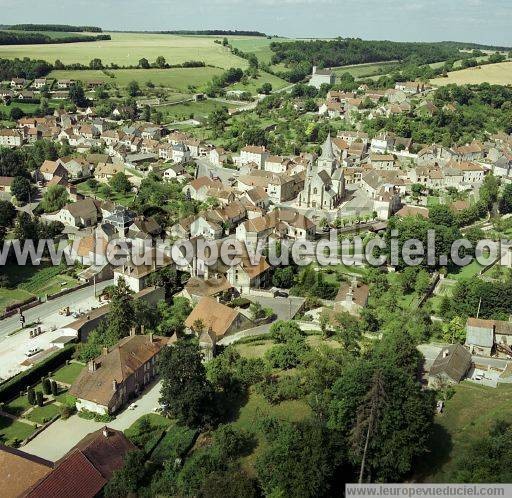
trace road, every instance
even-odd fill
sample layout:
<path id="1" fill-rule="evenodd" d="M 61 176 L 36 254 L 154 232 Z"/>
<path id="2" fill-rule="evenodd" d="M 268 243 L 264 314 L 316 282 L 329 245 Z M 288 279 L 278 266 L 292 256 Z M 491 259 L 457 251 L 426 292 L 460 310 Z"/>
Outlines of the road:
<path id="1" fill-rule="evenodd" d="M 89 420 L 83 419 L 75 415 L 66 420 L 59 419 L 42 432 L 21 449 L 26 452 L 55 462 L 61 458 L 80 441 L 87 435 L 102 428 L 106 425 L 111 428 L 116 430 L 123 431 L 129 427 L 138 419 L 142 416 L 152 412 L 155 407 L 159 405 L 160 390 L 161 386 L 160 382 L 153 386 L 138 399 L 134 400 L 138 407 L 133 410 L 125 409 L 117 415 L 115 420 L 106 424 Z"/>
<path id="2" fill-rule="evenodd" d="M 218 167 L 214 165 L 208 160 L 204 158 L 196 158 L 197 168 L 197 177 L 204 176 L 210 176 L 210 171 L 214 176 L 218 176 L 225 185 L 228 185 L 229 183 L 228 179 L 234 177 L 234 178 L 238 177 L 240 173 L 239 170 L 233 169 L 228 168 Z"/>
<path id="3" fill-rule="evenodd" d="M 26 325 L 35 322 L 39 317 L 43 323 L 53 315 L 58 314 L 59 309 L 65 306 L 70 306 L 72 311 L 77 311 L 80 307 L 84 308 L 83 303 L 89 300 L 89 298 L 93 297 L 94 287 L 90 286 L 75 291 L 66 295 L 50 301 L 47 301 L 25 311 L 24 313 Z M 0 321 L 0 341 L 9 334 L 21 328 L 18 314 Z M 102 290 L 106 287 L 113 284 L 113 279 L 97 283 L 96 288 L 97 292 Z M 70 323 L 75 320 L 71 315 L 66 323 Z"/>
<path id="4" fill-rule="evenodd" d="M 278 320 L 289 320 L 295 316 L 303 304 L 305 299 L 300 297 L 287 297 L 289 298 L 275 297 L 257 296 L 250 294 L 242 294 L 242 297 L 261 304 L 263 308 L 273 308 Z M 241 331 L 223 338 L 218 343 L 222 345 L 229 345 L 243 338 L 268 333 L 272 324 L 273 323 L 269 323 Z"/>

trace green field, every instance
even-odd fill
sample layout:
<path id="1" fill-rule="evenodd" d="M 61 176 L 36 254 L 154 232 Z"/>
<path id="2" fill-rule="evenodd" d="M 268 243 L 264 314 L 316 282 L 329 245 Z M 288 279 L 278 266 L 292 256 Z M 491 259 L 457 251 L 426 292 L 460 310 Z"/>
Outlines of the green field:
<path id="1" fill-rule="evenodd" d="M 486 83 L 500 85 L 512 85 L 512 62 L 503 62 L 501 63 L 491 64 L 450 72 L 446 78 L 437 78 L 431 80 L 431 84 L 441 86 L 451 84 L 463 85 L 466 84 L 477 84 Z"/>
<path id="2" fill-rule="evenodd" d="M 4 288 L 0 288 L 0 312 L 7 306 L 24 300 L 34 296 L 41 297 L 54 294 L 64 289 L 75 287 L 78 283 L 77 280 L 67 275 L 62 274 L 62 268 L 54 266 L 29 266 L 7 265 L 2 269 L 2 274 L 6 275 L 9 282 L 8 287 Z"/>
<path id="3" fill-rule="evenodd" d="M 259 77 L 255 79 L 251 78 L 245 86 L 241 81 L 227 88 L 227 90 L 241 90 L 246 91 L 251 93 L 255 93 L 260 88 L 263 83 L 270 83 L 273 90 L 278 90 L 290 85 L 288 82 L 278 77 L 268 73 L 260 70 L 260 74 Z"/>
<path id="4" fill-rule="evenodd" d="M 25 417 L 33 422 L 35 422 L 41 425 L 51 420 L 52 418 L 60 413 L 60 411 L 57 405 L 53 403 L 40 407 L 36 407 Z"/>
<path id="5" fill-rule="evenodd" d="M 359 64 L 357 65 L 345 66 L 333 68 L 334 71 L 337 76 L 348 72 L 355 78 L 366 78 L 375 76 L 379 75 L 383 75 L 382 70 L 396 66 L 396 62 L 376 62 L 378 63 Z"/>
<path id="6" fill-rule="evenodd" d="M 84 365 L 79 363 L 71 363 L 66 365 L 55 372 L 53 374 L 51 377 L 55 381 L 70 385 L 74 382 L 84 367 Z"/>
<path id="7" fill-rule="evenodd" d="M 180 104 L 165 106 L 160 106 L 156 109 L 163 113 L 165 123 L 171 122 L 175 120 L 178 121 L 189 119 L 192 117 L 201 119 L 206 117 L 214 110 L 224 106 L 227 107 L 236 107 L 236 105 L 228 104 L 214 100 L 208 99 L 208 100 L 197 102 L 188 102 Z"/>
<path id="8" fill-rule="evenodd" d="M 34 426 L 21 422 L 11 420 L 11 419 L 6 417 L 0 416 L 0 439 L 8 443 L 14 440 L 22 441 L 35 431 L 35 427 Z"/>
<path id="9" fill-rule="evenodd" d="M 66 44 L 22 45 L 5 45 L 0 47 L 0 58 L 28 57 L 53 62 L 59 58 L 64 64 L 77 63 L 88 64 L 93 58 L 99 58 L 106 64 L 114 63 L 120 65 L 137 65 L 140 58 L 147 58 L 151 63 L 159 56 L 164 56 L 169 64 L 180 64 L 189 60 L 203 61 L 207 64 L 223 68 L 236 67 L 247 68 L 247 61 L 235 56 L 226 48 L 213 42 L 219 37 L 207 36 L 185 36 L 161 34 L 139 33 L 104 33 L 112 36 L 111 41 L 82 42 Z"/>
<path id="10" fill-rule="evenodd" d="M 486 434 L 495 421 L 500 420 L 512 422 L 512 385 L 500 385 L 497 389 L 478 385 L 465 381 L 455 387 L 455 395 L 446 402 L 444 413 L 436 416 L 435 427 L 431 443 L 431 453 L 422 460 L 418 474 L 421 480 L 425 482 L 448 482 L 449 472 L 453 467 L 452 456 L 459 454 L 468 447 L 470 443 Z"/>
<path id="11" fill-rule="evenodd" d="M 59 79 L 67 79 L 80 80 L 85 82 L 92 81 L 103 81 L 107 83 L 115 84 L 121 87 L 127 86 L 132 81 L 137 81 L 141 86 L 150 81 L 157 86 L 161 86 L 185 92 L 190 92 L 189 87 L 201 88 L 215 76 L 220 75 L 224 70 L 212 67 L 199 67 L 197 68 L 148 69 L 109 70 L 105 72 L 99 70 L 77 71 L 55 71 L 51 72 L 49 77 Z"/>

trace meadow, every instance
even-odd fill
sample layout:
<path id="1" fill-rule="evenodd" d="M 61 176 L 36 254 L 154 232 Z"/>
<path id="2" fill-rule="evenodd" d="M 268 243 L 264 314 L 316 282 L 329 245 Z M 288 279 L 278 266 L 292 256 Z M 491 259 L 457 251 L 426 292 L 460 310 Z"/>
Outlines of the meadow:
<path id="1" fill-rule="evenodd" d="M 460 85 L 469 84 L 477 84 L 486 83 L 500 85 L 512 85 L 512 62 L 503 62 L 501 63 L 491 64 L 450 72 L 446 78 L 437 78 L 430 81 L 433 85 L 443 86 L 450 84 L 456 84 Z"/>
<path id="2" fill-rule="evenodd" d="M 50 73 L 50 78 L 80 80 L 85 82 L 92 81 L 102 81 L 115 84 L 121 87 L 127 86 L 132 81 L 136 81 L 142 86 L 151 81 L 154 85 L 170 88 L 182 92 L 189 92 L 191 86 L 200 89 L 215 76 L 220 75 L 223 71 L 222 69 L 213 67 L 197 67 L 191 68 L 151 69 L 131 69 L 109 70 L 104 72 L 100 70 L 74 71 L 54 71 Z"/>
<path id="3" fill-rule="evenodd" d="M 396 66 L 396 62 L 378 62 L 376 63 L 360 64 L 333 68 L 334 72 L 338 76 L 348 72 L 350 74 L 355 78 L 366 78 L 376 76 L 380 76 L 384 74 L 381 70 Z"/>
<path id="4" fill-rule="evenodd" d="M 245 69 L 248 65 L 247 61 L 235 56 L 225 47 L 213 42 L 220 37 L 208 36 L 186 36 L 146 33 L 104 33 L 111 35 L 111 41 L 83 42 L 64 44 L 22 45 L 8 45 L 0 46 L 0 58 L 28 57 L 53 62 L 58 59 L 65 64 L 77 63 L 88 64 L 93 58 L 100 58 L 104 64 L 131 65 L 137 65 L 140 58 L 146 58 L 151 62 L 155 61 L 158 56 L 164 56 L 169 64 L 179 64 L 190 60 L 202 61 L 206 64 L 222 68 L 239 67 Z"/>

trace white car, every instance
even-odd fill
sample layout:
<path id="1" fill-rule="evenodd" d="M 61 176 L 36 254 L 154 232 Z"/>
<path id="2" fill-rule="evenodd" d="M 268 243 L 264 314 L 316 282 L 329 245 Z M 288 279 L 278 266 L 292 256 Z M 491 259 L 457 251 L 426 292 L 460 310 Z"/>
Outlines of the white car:
<path id="1" fill-rule="evenodd" d="M 133 404 L 129 405 L 128 409 L 131 410 L 135 410 L 133 409 L 137 408 L 138 405 L 135 403 L 131 403 Z"/>
<path id="2" fill-rule="evenodd" d="M 34 348 L 30 348 L 25 354 L 27 357 L 31 357 L 42 351 L 42 349 L 38 347 L 32 347 Z"/>

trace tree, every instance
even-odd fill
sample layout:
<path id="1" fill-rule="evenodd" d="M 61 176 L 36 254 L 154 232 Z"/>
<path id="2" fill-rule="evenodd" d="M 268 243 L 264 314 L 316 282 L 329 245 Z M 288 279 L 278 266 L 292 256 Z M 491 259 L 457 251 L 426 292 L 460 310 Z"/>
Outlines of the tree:
<path id="1" fill-rule="evenodd" d="M 507 183 L 504 188 L 503 192 L 499 200 L 499 210 L 501 214 L 507 214 L 512 213 L 512 183 Z"/>
<path id="2" fill-rule="evenodd" d="M 10 227 L 16 215 L 16 210 L 11 202 L 4 200 L 0 200 L 0 227 Z"/>
<path id="3" fill-rule="evenodd" d="M 139 450 L 127 452 L 124 458 L 124 464 L 122 468 L 115 471 L 104 489 L 105 498 L 124 498 L 138 491 L 144 479 L 146 473 L 145 468 L 146 458 L 145 453 Z"/>
<path id="4" fill-rule="evenodd" d="M 144 58 L 141 58 L 138 63 L 139 67 L 143 69 L 149 69 L 150 67 L 150 65 L 148 59 Z"/>
<path id="5" fill-rule="evenodd" d="M 42 385 L 43 393 L 46 395 L 50 395 L 51 393 L 51 383 L 49 378 L 47 377 L 46 377 L 42 379 Z"/>
<path id="6" fill-rule="evenodd" d="M 265 438 L 268 444 L 256 461 L 256 467 L 258 478 L 266 496 L 303 498 L 327 496 L 336 496 L 342 493 L 330 492 L 331 483 L 336 467 L 343 464 L 341 453 L 336 445 L 335 440 L 318 421 L 295 423 L 280 421 L 276 419 L 267 419 L 263 422 Z"/>
<path id="7" fill-rule="evenodd" d="M 166 68 L 167 65 L 166 60 L 163 56 L 158 56 L 156 59 L 155 63 L 158 68 Z"/>
<path id="8" fill-rule="evenodd" d="M 418 273 L 416 279 L 415 288 L 415 292 L 419 295 L 423 295 L 427 290 L 429 286 L 430 280 L 430 276 L 426 270 L 425 269 L 421 269 Z"/>
<path id="9" fill-rule="evenodd" d="M 450 227 L 455 225 L 455 217 L 453 213 L 448 206 L 444 205 L 438 205 L 432 206 L 429 210 L 429 220 L 436 225 L 441 225 L 445 226 Z"/>
<path id="10" fill-rule="evenodd" d="M 304 336 L 304 332 L 300 328 L 297 322 L 280 320 L 272 324 L 270 328 L 270 336 L 273 341 L 277 343 L 284 343 L 289 341 L 295 338 Z"/>
<path id="11" fill-rule="evenodd" d="M 261 85 L 261 87 L 257 90 L 259 94 L 269 95 L 272 91 L 272 84 L 268 82 L 266 82 Z"/>
<path id="12" fill-rule="evenodd" d="M 51 381 L 51 393 L 54 397 L 58 395 L 58 386 L 56 381 L 52 380 Z"/>
<path id="13" fill-rule="evenodd" d="M 72 84 L 69 89 L 69 98 L 73 104 L 79 107 L 86 107 L 88 104 L 83 88 L 80 84 Z"/>
<path id="14" fill-rule="evenodd" d="M 220 134 L 225 129 L 229 116 L 228 109 L 224 106 L 213 110 L 210 114 L 208 120 L 209 125 L 216 134 Z"/>
<path id="15" fill-rule="evenodd" d="M 127 88 L 128 93 L 131 97 L 135 97 L 137 96 L 141 93 L 139 85 L 136 81 L 132 80 L 132 81 L 128 83 Z"/>
<path id="16" fill-rule="evenodd" d="M 206 376 L 206 372 L 198 344 L 191 341 L 179 340 L 174 346 L 163 350 L 159 360 L 159 370 L 162 380 L 162 385 L 160 403 L 167 405 L 171 416 L 177 419 L 179 423 L 192 427 L 198 427 L 212 422 L 215 416 L 214 405 L 214 393 L 213 388 Z"/>
<path id="17" fill-rule="evenodd" d="M 280 267 L 276 268 L 272 277 L 272 284 L 279 288 L 283 288 L 287 289 L 293 286 L 295 275 L 294 270 L 292 266 L 285 267 Z"/>
<path id="18" fill-rule="evenodd" d="M 44 404 L 44 400 L 43 393 L 40 391 L 36 391 L 36 402 L 39 407 L 42 407 Z"/>
<path id="19" fill-rule="evenodd" d="M 23 110 L 18 107 L 12 107 L 10 111 L 10 119 L 13 121 L 17 121 L 23 117 L 24 117 L 25 113 L 24 114 Z"/>
<path id="20" fill-rule="evenodd" d="M 34 389 L 31 387 L 29 387 L 27 391 L 27 395 L 28 403 L 33 406 L 37 404 L 36 395 Z"/>
<path id="21" fill-rule="evenodd" d="M 110 178 L 109 183 L 110 187 L 115 191 L 122 194 L 126 194 L 130 192 L 132 188 L 132 185 L 129 180 L 127 176 L 124 172 L 120 171 L 115 174 Z"/>
<path id="22" fill-rule="evenodd" d="M 103 64 L 100 58 L 95 58 L 91 60 L 89 64 L 90 69 L 96 70 L 100 70 L 103 69 Z"/>
<path id="23" fill-rule="evenodd" d="M 51 185 L 45 193 L 41 202 L 41 208 L 47 213 L 51 213 L 60 210 L 68 201 L 68 195 L 67 191 L 64 186 L 58 185 Z"/>
<path id="24" fill-rule="evenodd" d="M 134 323 L 134 312 L 132 304 L 132 292 L 123 278 L 119 278 L 117 285 L 114 289 L 111 299 L 108 317 L 108 333 L 114 343 L 118 341 L 125 336 L 128 335 L 130 330 Z"/>
<path id="25" fill-rule="evenodd" d="M 169 265 L 159 269 L 158 271 L 153 273 L 150 278 L 151 285 L 159 286 L 164 288 L 165 298 L 168 302 L 172 301 L 173 296 L 181 290 L 182 286 L 181 282 L 180 275 L 177 271 L 174 266 Z"/>
<path id="26" fill-rule="evenodd" d="M 480 188 L 479 193 L 480 201 L 486 206 L 488 210 L 491 210 L 493 205 L 498 199 L 499 188 L 500 184 L 500 179 L 491 174 L 485 176 L 484 180 Z"/>
<path id="27" fill-rule="evenodd" d="M 11 187 L 11 192 L 16 198 L 20 202 L 26 203 L 25 202 L 29 201 L 32 188 L 30 181 L 26 177 L 20 176 L 16 176 L 13 180 Z"/>

